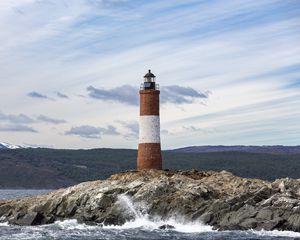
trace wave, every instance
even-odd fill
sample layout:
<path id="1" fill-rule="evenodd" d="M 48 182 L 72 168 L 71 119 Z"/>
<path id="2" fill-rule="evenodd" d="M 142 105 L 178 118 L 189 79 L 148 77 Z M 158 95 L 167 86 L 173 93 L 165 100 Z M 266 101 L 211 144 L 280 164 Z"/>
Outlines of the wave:
<path id="1" fill-rule="evenodd" d="M 78 223 L 76 219 L 67 220 L 61 221 L 57 221 L 54 223 L 49 225 L 45 225 L 42 227 L 49 228 L 55 228 L 63 230 L 102 230 L 100 229 L 107 230 L 120 230 L 141 229 L 150 231 L 155 230 L 160 230 L 162 226 L 166 226 L 166 230 L 170 231 L 174 231 L 187 233 L 206 232 L 214 231 L 211 226 L 204 225 L 198 222 L 185 223 L 181 223 L 177 222 L 173 219 L 170 219 L 166 221 L 152 221 L 145 219 L 140 218 L 133 221 L 126 222 L 126 223 L 122 225 L 97 225 L 93 226 L 82 223 Z"/>
<path id="2" fill-rule="evenodd" d="M 141 228 L 147 230 L 153 230 L 162 229 L 171 230 L 175 231 L 188 233 L 197 232 L 208 232 L 213 231 L 211 226 L 205 225 L 199 221 L 188 222 L 183 219 L 176 218 L 170 218 L 166 220 L 161 220 L 159 217 L 150 219 L 148 214 L 146 214 L 145 207 L 141 204 L 135 205 L 129 196 L 123 194 L 118 196 L 118 204 L 126 211 L 135 217 L 134 220 L 126 222 L 122 225 L 107 225 L 102 227 L 105 229 L 128 229 Z"/>
<path id="3" fill-rule="evenodd" d="M 10 223 L 6 222 L 1 223 L 0 221 L 0 227 L 5 227 L 10 225 L 8 224 Z"/>
<path id="4" fill-rule="evenodd" d="M 291 238 L 300 237 L 300 232 L 274 230 L 272 231 L 261 230 L 259 231 L 255 230 L 239 231 L 221 231 L 213 230 L 212 227 L 198 222 L 189 222 L 181 223 L 174 219 L 170 219 L 165 221 L 160 220 L 152 221 L 148 219 L 139 218 L 132 221 L 127 222 L 122 225 L 90 226 L 83 223 L 79 223 L 74 219 L 61 221 L 57 221 L 53 224 L 48 225 L 44 225 L 44 227 L 55 227 L 64 230 L 102 230 L 122 230 L 141 229 L 150 231 L 157 230 L 165 231 L 160 229 L 161 226 L 169 225 L 174 227 L 174 229 L 167 229 L 167 231 L 173 231 L 185 233 L 200 233 L 209 232 L 213 233 L 232 232 L 238 232 L 247 234 L 251 235 L 275 237 L 287 237 Z"/>
<path id="5" fill-rule="evenodd" d="M 249 232 L 251 232 L 257 235 L 262 236 L 266 236 L 283 237 L 292 237 L 290 238 L 300 237 L 300 232 L 286 231 L 274 230 L 270 231 L 262 230 L 258 231 L 254 230 L 249 230 Z"/>
<path id="6" fill-rule="evenodd" d="M 146 217 L 144 218 L 138 218 L 132 221 L 126 222 L 125 224 L 118 226 L 120 225 L 109 225 L 103 226 L 103 229 L 130 229 L 141 228 L 147 230 L 154 230 L 163 229 L 175 231 L 179 232 L 190 233 L 210 232 L 213 231 L 211 226 L 205 225 L 199 222 L 178 222 L 177 220 L 173 219 L 169 219 L 164 221 L 162 220 L 150 220 Z"/>
<path id="7" fill-rule="evenodd" d="M 55 228 L 63 230 L 93 230 L 98 229 L 101 227 L 96 225 L 94 226 L 89 225 L 82 223 L 77 223 L 79 222 L 75 219 L 67 219 L 69 220 L 56 221 L 52 224 L 46 225 L 41 225 L 46 228 L 50 227 L 51 228 Z"/>
<path id="8" fill-rule="evenodd" d="M 49 236 L 61 236 L 70 233 L 70 232 L 75 233 L 79 236 L 96 236 L 114 231 L 115 235 L 122 232 L 133 233 L 137 232 L 132 230 L 154 231 L 159 234 L 160 231 L 177 232 L 186 234 L 205 233 L 210 234 L 206 236 L 213 236 L 222 237 L 224 233 L 227 236 L 238 236 L 242 239 L 252 239 L 256 236 L 259 239 L 265 239 L 264 237 L 280 238 L 284 237 L 285 239 L 290 238 L 292 239 L 300 237 L 300 233 L 289 231 L 278 231 L 280 230 L 267 231 L 263 230 L 259 231 L 254 230 L 240 231 L 222 231 L 212 230 L 211 226 L 204 225 L 198 222 L 179 222 L 173 218 L 165 221 L 157 220 L 152 221 L 144 218 L 140 218 L 130 221 L 120 226 L 96 226 L 98 225 L 92 226 L 82 223 L 78 223 L 76 219 L 57 221 L 53 224 L 38 226 L 29 226 L 25 227 L 17 226 L 13 226 L 13 227 L 22 229 L 22 233 L 17 234 L 13 237 L 8 239 L 19 239 L 20 235 L 24 236 L 25 233 L 32 234 L 33 229 L 36 235 L 25 239 L 36 239 L 39 237 L 43 236 L 43 232 L 48 232 Z M 1 234 L 1 228 L 8 228 L 12 227 L 7 223 L 0 223 L 0 236 Z M 169 228 L 163 230 L 159 228 L 166 225 L 173 226 L 173 229 Z"/>
<path id="9" fill-rule="evenodd" d="M 36 233 L 46 231 L 51 232 L 50 236 L 59 232 L 66 234 L 71 230 L 79 230 L 76 231 L 79 235 L 84 233 L 87 234 L 100 234 L 105 232 L 132 231 L 136 232 L 136 230 L 153 231 L 159 232 L 162 231 L 186 233 L 200 233 L 219 236 L 228 233 L 237 234 L 241 236 L 255 237 L 256 236 L 260 239 L 264 239 L 264 237 L 278 237 L 295 238 L 300 237 L 300 233 L 289 231 L 278 231 L 280 230 L 267 231 L 263 230 L 259 231 L 254 230 L 240 231 L 221 231 L 213 230 L 212 226 L 206 225 L 199 221 L 187 221 L 183 218 L 174 217 L 164 220 L 158 217 L 157 218 L 149 217 L 144 205 L 134 203 L 131 198 L 125 195 L 120 195 L 118 198 L 118 204 L 123 207 L 127 214 L 134 216 L 134 220 L 125 222 L 123 225 L 104 225 L 100 224 L 91 226 L 83 223 L 78 223 L 77 219 L 72 219 L 60 221 L 56 221 L 55 223 L 49 225 L 21 227 L 13 226 L 15 228 L 21 228 L 27 231 L 34 229 Z M 0 229 L 13 227 L 6 222 L 0 224 Z M 249 238 L 240 238 L 244 240 Z"/>

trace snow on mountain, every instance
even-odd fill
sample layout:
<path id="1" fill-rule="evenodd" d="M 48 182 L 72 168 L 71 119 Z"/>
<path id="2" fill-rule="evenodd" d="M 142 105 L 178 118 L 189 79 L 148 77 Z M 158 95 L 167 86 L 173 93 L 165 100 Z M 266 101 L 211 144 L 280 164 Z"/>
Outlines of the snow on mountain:
<path id="1" fill-rule="evenodd" d="M 19 145 L 15 145 L 4 142 L 0 142 L 0 150 L 3 149 L 17 149 L 24 148 L 24 146 Z"/>

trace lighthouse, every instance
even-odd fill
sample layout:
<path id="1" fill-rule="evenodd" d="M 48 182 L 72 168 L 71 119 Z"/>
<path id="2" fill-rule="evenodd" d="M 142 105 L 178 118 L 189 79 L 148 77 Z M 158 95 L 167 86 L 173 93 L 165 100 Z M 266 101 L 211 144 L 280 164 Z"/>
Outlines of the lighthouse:
<path id="1" fill-rule="evenodd" d="M 153 169 L 162 169 L 161 145 L 160 142 L 160 128 L 159 105 L 159 97 L 160 93 L 158 84 L 155 83 L 156 76 L 149 70 L 147 74 L 144 77 L 144 81 L 141 85 L 139 93 L 140 95 L 140 109 L 139 132 L 139 143 L 138 147 L 137 168 L 138 170 Z"/>

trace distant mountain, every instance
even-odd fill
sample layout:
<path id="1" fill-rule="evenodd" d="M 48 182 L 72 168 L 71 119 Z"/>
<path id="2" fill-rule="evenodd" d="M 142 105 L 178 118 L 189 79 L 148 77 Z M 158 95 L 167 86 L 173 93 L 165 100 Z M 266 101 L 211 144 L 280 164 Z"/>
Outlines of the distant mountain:
<path id="1" fill-rule="evenodd" d="M 300 145 L 296 146 L 271 145 L 256 146 L 254 145 L 235 145 L 231 146 L 217 145 L 208 145 L 204 146 L 189 146 L 170 150 L 166 150 L 168 151 L 182 153 L 198 153 L 221 152 L 235 152 L 256 153 L 279 154 L 299 154 L 300 152 Z M 44 148 L 48 148 L 50 147 L 40 145 L 42 146 L 37 145 L 37 146 L 16 145 L 4 142 L 0 142 L 0 150 L 3 149 L 12 149 L 33 148 L 37 148 L 39 147 Z"/>
<path id="2" fill-rule="evenodd" d="M 38 148 L 22 148 L 20 149 L 6 149 L 0 150 L 0 188 L 12 189 L 16 188 L 53 189 L 73 185 L 81 182 L 101 179 L 105 179 L 112 174 L 136 168 L 137 151 L 128 149 L 101 149 L 79 150 L 54 149 Z M 196 169 L 204 171 L 211 170 L 227 170 L 238 176 L 250 178 L 258 178 L 267 180 L 271 180 L 288 177 L 293 178 L 300 178 L 300 154 L 283 154 L 253 153 L 237 151 L 209 152 L 188 152 L 162 151 L 163 163 L 163 169 L 170 169 L 172 170 L 181 169 L 185 170 Z"/>
<path id="3" fill-rule="evenodd" d="M 264 146 L 249 146 L 241 145 L 229 146 L 219 145 L 215 146 L 211 146 L 207 145 L 209 146 L 192 146 L 180 148 L 172 150 L 170 150 L 174 152 L 191 153 L 197 153 L 218 152 L 226 152 L 233 151 L 237 152 L 258 153 L 281 154 L 295 154 L 300 153 L 300 146 L 284 146 L 280 145 Z"/>
<path id="4" fill-rule="evenodd" d="M 4 142 L 0 142 L 0 150 L 3 149 L 15 149 L 26 148 L 23 146 L 19 145 L 15 145 Z"/>

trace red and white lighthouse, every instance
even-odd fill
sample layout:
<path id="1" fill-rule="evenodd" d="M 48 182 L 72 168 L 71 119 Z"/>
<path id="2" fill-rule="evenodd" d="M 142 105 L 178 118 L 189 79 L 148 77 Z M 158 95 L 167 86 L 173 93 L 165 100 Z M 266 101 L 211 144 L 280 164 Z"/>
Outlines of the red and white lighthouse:
<path id="1" fill-rule="evenodd" d="M 159 105 L 159 96 L 160 92 L 159 89 L 158 84 L 155 83 L 155 76 L 150 69 L 144 77 L 144 83 L 141 84 L 140 92 L 140 110 L 139 133 L 139 142 L 138 149 L 137 168 L 138 170 L 151 169 L 162 169 L 161 145 L 160 142 L 160 128 Z"/>

